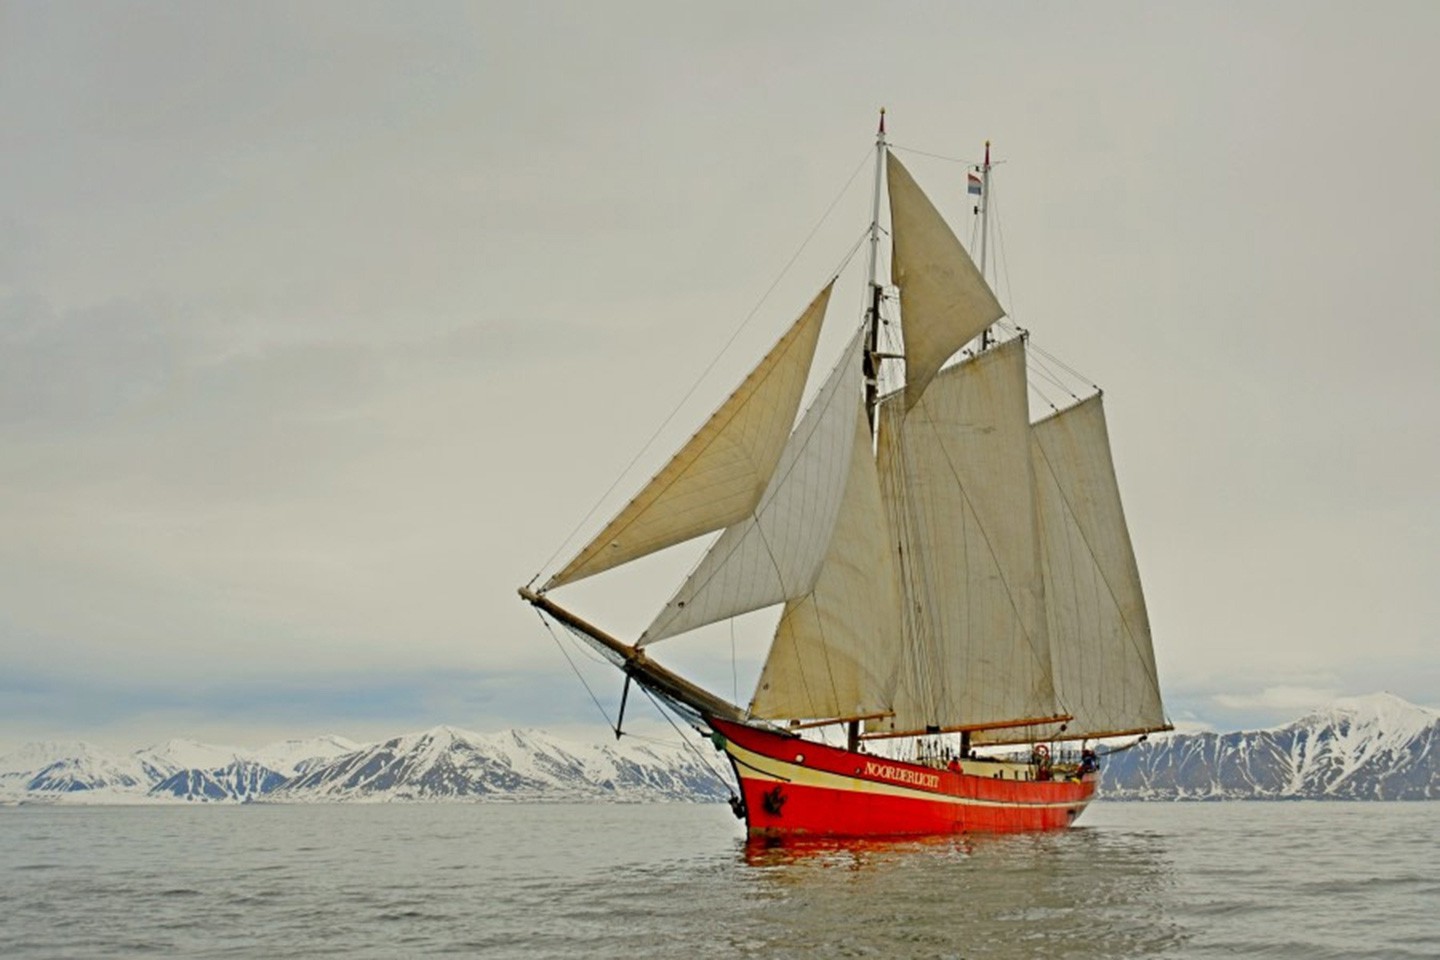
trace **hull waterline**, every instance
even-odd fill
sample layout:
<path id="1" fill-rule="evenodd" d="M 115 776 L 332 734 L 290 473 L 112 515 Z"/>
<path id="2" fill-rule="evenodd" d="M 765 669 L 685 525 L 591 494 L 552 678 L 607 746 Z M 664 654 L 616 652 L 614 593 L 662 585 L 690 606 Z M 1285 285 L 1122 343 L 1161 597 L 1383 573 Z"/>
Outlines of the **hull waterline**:
<path id="1" fill-rule="evenodd" d="M 784 734 L 713 718 L 709 720 L 734 768 L 741 787 L 748 833 L 760 837 L 895 837 L 981 832 L 1026 832 L 1064 829 L 1073 823 L 1094 796 L 1097 775 L 1091 772 L 1078 779 L 1035 780 L 1031 764 L 968 760 L 948 770 L 835 748 Z"/>

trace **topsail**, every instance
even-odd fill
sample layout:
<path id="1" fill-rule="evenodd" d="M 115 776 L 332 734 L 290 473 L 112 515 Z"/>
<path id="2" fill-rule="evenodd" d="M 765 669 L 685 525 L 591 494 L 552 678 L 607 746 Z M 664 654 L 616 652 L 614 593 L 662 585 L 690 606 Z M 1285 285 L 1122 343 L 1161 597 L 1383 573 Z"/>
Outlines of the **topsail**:
<path id="1" fill-rule="evenodd" d="M 953 232 L 898 159 L 891 153 L 887 157 L 889 191 L 894 241 L 892 280 L 900 291 L 905 347 L 905 406 L 913 408 L 945 361 L 1004 315 L 1003 309 Z"/>

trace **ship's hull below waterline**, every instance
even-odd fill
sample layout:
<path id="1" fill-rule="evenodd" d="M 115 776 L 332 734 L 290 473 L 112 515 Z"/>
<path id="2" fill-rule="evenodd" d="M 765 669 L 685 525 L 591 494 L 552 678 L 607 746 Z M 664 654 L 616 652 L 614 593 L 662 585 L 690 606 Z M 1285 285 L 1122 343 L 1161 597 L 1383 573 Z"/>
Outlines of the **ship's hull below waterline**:
<path id="1" fill-rule="evenodd" d="M 1028 780 L 1029 765 L 970 761 L 956 772 L 830 747 L 796 737 L 711 718 L 710 726 L 719 734 L 742 788 L 748 832 L 753 836 L 793 837 L 871 837 L 933 835 L 972 832 L 1014 832 L 1064 829 L 1074 822 L 1095 794 L 1095 773 L 1078 780 Z"/>

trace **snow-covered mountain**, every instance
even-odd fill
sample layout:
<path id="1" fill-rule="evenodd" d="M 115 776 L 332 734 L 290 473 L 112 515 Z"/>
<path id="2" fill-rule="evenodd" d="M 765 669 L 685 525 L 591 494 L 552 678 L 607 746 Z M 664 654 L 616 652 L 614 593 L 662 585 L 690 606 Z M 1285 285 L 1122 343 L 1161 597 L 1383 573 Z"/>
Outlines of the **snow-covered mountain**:
<path id="1" fill-rule="evenodd" d="M 137 755 L 118 755 L 83 741 L 31 743 L 0 759 L 0 797 L 30 794 L 48 795 L 73 794 L 85 791 L 143 792 L 153 783 L 157 772 Z"/>
<path id="2" fill-rule="evenodd" d="M 539 731 L 511 731 L 486 735 L 440 725 L 429 730 L 388 740 L 303 773 L 276 791 L 276 799 L 297 800 L 581 799 L 646 800 L 669 799 L 724 799 L 729 791 L 692 753 L 678 746 L 652 746 L 631 741 L 613 744 L 572 743 Z"/>
<path id="3" fill-rule="evenodd" d="M 362 745 L 346 738 L 332 735 L 301 739 L 290 739 L 271 744 L 253 752 L 252 758 L 259 763 L 287 777 L 306 772 L 335 758 L 361 749 Z"/>
<path id="4" fill-rule="evenodd" d="M 164 801 L 248 801 L 262 798 L 282 802 L 357 800 L 614 800 L 618 801 L 724 799 L 729 791 L 710 771 L 724 766 L 714 755 L 708 769 L 691 749 L 678 744 L 572 742 L 537 730 L 479 734 L 443 726 L 364 747 L 336 736 L 280 742 L 252 752 L 176 739 L 126 755 L 110 753 L 85 743 L 34 743 L 0 760 L 0 801 L 131 802 Z"/>
<path id="5" fill-rule="evenodd" d="M 32 743 L 0 758 L 0 802 L 51 800 L 94 803 L 135 802 L 147 799 L 248 800 L 268 793 L 287 780 L 362 747 L 343 737 L 329 735 L 314 738 L 284 740 L 253 751 L 176 738 L 126 754 L 106 750 L 82 741 Z"/>
<path id="6" fill-rule="evenodd" d="M 1286 726 L 1268 730 L 1230 733 L 1179 734 L 1154 740 L 1106 758 L 1101 781 L 1102 796 L 1114 799 L 1367 799 L 1390 800 L 1440 799 L 1440 711 L 1420 707 L 1388 693 L 1341 699 Z"/>
<path id="7" fill-rule="evenodd" d="M 221 801 L 248 801 L 264 795 L 285 783 L 286 777 L 257 762 L 245 760 L 236 760 L 222 768 L 210 771 L 192 769 L 179 771 L 149 789 L 148 795 L 154 797 L 172 797 L 185 800 L 206 802 Z"/>
<path id="8" fill-rule="evenodd" d="M 164 776 L 188 770 L 208 770 L 222 768 L 245 758 L 248 752 L 236 747 L 210 745 L 187 739 L 176 738 L 138 750 L 133 755 Z"/>

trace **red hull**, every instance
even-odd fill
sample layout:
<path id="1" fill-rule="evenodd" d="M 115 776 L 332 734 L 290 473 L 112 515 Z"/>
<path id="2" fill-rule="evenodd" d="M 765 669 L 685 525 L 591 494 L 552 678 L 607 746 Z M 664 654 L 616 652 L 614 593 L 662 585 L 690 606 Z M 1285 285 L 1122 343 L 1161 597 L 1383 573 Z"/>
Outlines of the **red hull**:
<path id="1" fill-rule="evenodd" d="M 724 738 L 724 745 L 741 785 L 749 834 L 763 836 L 866 837 L 1055 830 L 1070 826 L 1094 796 L 1095 773 L 1078 780 L 1034 780 L 1030 765 L 968 760 L 961 773 L 835 748 L 783 734 L 711 718 L 711 727 Z"/>

